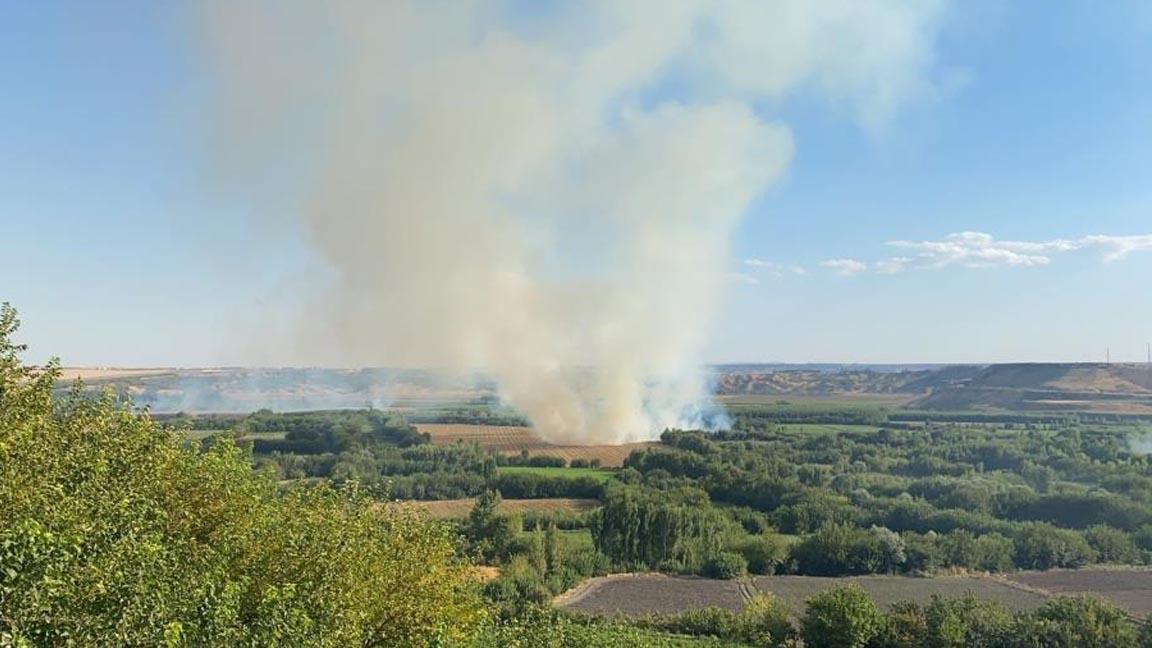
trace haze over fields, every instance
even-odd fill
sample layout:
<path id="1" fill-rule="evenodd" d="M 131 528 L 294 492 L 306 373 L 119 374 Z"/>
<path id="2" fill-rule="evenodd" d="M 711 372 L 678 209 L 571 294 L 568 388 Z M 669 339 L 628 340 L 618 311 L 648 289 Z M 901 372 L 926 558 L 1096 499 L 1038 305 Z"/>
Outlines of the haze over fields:
<path id="1" fill-rule="evenodd" d="M 849 367 L 741 365 L 711 367 L 711 392 L 725 402 L 768 402 L 792 399 L 830 399 L 848 404 L 856 402 L 885 404 L 894 409 L 902 408 L 953 411 L 967 410 L 1099 412 L 1152 415 L 1152 364 L 1045 364 L 1035 363 L 1010 365 Z M 64 378 L 82 377 L 92 389 L 109 387 L 158 412 L 248 412 L 263 408 L 281 411 L 374 407 L 418 410 L 453 403 L 492 403 L 501 393 L 492 378 L 479 375 L 461 377 L 434 371 L 370 369 L 357 370 L 224 368 L 220 369 L 67 369 Z"/>

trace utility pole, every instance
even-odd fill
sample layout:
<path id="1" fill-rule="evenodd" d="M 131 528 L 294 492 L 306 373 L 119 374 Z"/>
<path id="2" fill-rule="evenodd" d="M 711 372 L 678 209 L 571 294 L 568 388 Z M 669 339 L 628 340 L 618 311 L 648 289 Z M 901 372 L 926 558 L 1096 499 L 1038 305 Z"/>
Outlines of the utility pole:
<path id="1" fill-rule="evenodd" d="M 1106 364 L 1110 365 L 1111 364 L 1110 355 L 1110 347 L 1106 347 Z"/>

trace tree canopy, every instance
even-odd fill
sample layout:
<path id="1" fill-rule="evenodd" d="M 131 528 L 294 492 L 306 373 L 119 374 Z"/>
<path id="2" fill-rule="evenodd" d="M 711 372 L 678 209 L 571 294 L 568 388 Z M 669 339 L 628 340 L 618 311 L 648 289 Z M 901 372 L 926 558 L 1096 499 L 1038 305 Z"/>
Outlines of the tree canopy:
<path id="1" fill-rule="evenodd" d="M 468 565 L 456 559 L 455 539 L 447 528 L 402 509 L 373 503 L 351 484 L 339 489 L 324 485 L 280 491 L 273 480 L 252 470 L 248 454 L 224 439 L 205 447 L 185 441 L 110 395 L 94 398 L 75 389 L 63 399 L 52 398 L 59 371 L 56 361 L 37 369 L 22 365 L 22 348 L 11 339 L 19 324 L 15 311 L 6 304 L 0 311 L 0 546 L 0 645 L 430 646 L 468 643 L 486 621 Z"/>

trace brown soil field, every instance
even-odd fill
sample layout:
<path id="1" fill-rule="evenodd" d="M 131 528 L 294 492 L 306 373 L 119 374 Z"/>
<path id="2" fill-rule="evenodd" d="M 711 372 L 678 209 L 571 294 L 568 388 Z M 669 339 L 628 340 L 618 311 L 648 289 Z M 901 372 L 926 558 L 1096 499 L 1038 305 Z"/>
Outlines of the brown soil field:
<path id="1" fill-rule="evenodd" d="M 1007 579 L 1046 593 L 1064 595 L 1094 594 L 1107 599 L 1123 608 L 1134 616 L 1142 618 L 1152 613 L 1152 570 L 1137 568 L 1055 570 L 1040 572 L 1021 572 L 1007 575 Z"/>
<path id="2" fill-rule="evenodd" d="M 591 579 L 554 600 L 558 606 L 585 613 L 608 616 L 641 616 L 654 613 L 674 614 L 689 609 L 708 607 L 719 607 L 734 610 L 742 609 L 749 593 L 740 582 L 690 577 L 676 577 L 659 574 L 618 574 Z"/>
<path id="3" fill-rule="evenodd" d="M 691 609 L 712 606 L 738 610 L 752 594 L 768 591 L 783 600 L 795 615 L 803 613 L 806 601 L 814 595 L 835 585 L 854 582 L 864 588 L 883 609 L 888 609 L 893 603 L 910 600 L 922 603 L 937 595 L 947 598 L 960 598 L 970 593 L 980 599 L 996 601 L 1015 611 L 1029 611 L 1041 607 L 1046 595 L 988 577 L 948 576 L 929 578 L 882 576 L 827 578 L 799 576 L 759 576 L 739 581 L 727 581 L 690 577 L 675 577 L 656 574 L 631 574 L 593 578 L 555 600 L 558 606 L 591 614 L 637 616 L 654 613 L 677 613 Z"/>
<path id="4" fill-rule="evenodd" d="M 518 513 L 534 510 L 561 510 L 575 512 L 582 512 L 590 510 L 598 506 L 600 501 L 593 499 L 550 498 L 546 499 L 518 500 L 502 500 L 498 511 L 505 514 Z M 407 502 L 415 506 L 426 510 L 431 517 L 441 519 L 466 518 L 476 502 L 471 498 L 452 500 L 415 501 Z"/>
<path id="5" fill-rule="evenodd" d="M 530 456 L 545 455 L 561 457 L 568 461 L 575 459 L 599 459 L 603 468 L 621 467 L 625 459 L 635 449 L 656 445 L 656 442 L 634 443 L 615 445 L 560 445 L 548 443 L 535 434 L 531 428 L 524 427 L 445 424 L 418 424 L 418 430 L 430 434 L 433 444 L 446 445 L 460 441 L 478 443 L 481 447 L 493 449 L 504 454 L 517 454 L 526 449 Z"/>

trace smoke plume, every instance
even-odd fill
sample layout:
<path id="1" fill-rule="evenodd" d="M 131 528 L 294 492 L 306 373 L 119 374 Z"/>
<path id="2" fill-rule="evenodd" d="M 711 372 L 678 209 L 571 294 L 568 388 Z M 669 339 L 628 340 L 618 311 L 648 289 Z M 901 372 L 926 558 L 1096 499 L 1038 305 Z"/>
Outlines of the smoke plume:
<path id="1" fill-rule="evenodd" d="M 935 1 L 782 0 L 529 2 L 470 0 L 439 0 L 235 2 L 220 0 L 205 10 L 206 43 L 219 75 L 225 126 L 219 166 L 244 185 L 267 222 L 300 229 L 332 275 L 301 325 L 319 345 L 340 345 L 346 363 L 481 368 L 495 376 L 503 398 L 526 414 L 549 440 L 612 442 L 651 438 L 667 426 L 711 426 L 701 355 L 729 270 L 728 241 L 748 205 L 785 171 L 794 148 L 789 128 L 768 118 L 796 91 L 824 98 L 870 128 L 878 128 L 905 99 L 929 91 L 925 79 L 941 8 Z"/>

